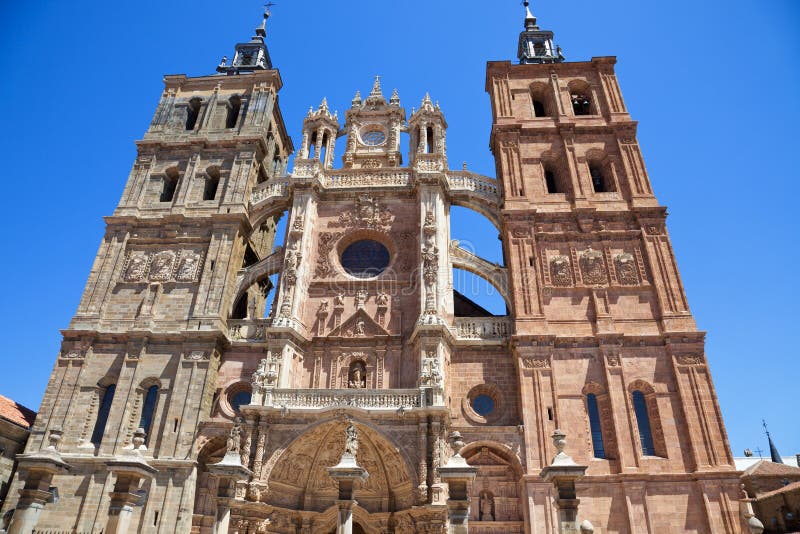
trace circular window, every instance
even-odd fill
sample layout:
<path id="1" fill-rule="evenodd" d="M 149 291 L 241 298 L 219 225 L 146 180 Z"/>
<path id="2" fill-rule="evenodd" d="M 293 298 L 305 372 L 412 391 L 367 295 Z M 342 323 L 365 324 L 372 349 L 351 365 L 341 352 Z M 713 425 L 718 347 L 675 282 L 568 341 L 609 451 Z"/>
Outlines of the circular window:
<path id="1" fill-rule="evenodd" d="M 496 385 L 492 384 L 481 384 L 472 388 L 462 400 L 462 406 L 463 412 L 467 419 L 477 424 L 492 424 L 497 422 L 503 417 L 504 409 L 500 394 Z"/>
<path id="2" fill-rule="evenodd" d="M 364 144 L 368 146 L 378 146 L 384 143 L 386 137 L 383 131 L 379 130 L 369 130 L 369 131 L 362 133 L 361 137 Z"/>
<path id="3" fill-rule="evenodd" d="M 361 240 L 353 243 L 346 247 L 341 256 L 341 263 L 346 272 L 351 275 L 360 278 L 370 278 L 375 277 L 382 273 L 390 263 L 390 254 L 387 248 L 382 244 L 373 240 Z"/>
<path id="4" fill-rule="evenodd" d="M 495 409 L 495 401 L 491 396 L 484 394 L 480 394 L 473 398 L 471 402 L 471 405 L 474 411 L 479 415 L 485 417 L 491 414 Z"/>
<path id="5" fill-rule="evenodd" d="M 252 399 L 252 395 L 250 391 L 243 390 L 238 392 L 230 398 L 230 404 L 234 411 L 238 412 L 241 406 L 250 404 Z"/>

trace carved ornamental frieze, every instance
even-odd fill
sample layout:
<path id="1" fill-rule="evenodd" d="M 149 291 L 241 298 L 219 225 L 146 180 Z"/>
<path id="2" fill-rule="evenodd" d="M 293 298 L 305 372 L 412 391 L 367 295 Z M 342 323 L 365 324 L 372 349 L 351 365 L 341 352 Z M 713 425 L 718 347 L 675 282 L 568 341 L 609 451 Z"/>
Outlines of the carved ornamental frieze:
<path id="1" fill-rule="evenodd" d="M 391 224 L 395 218 L 391 211 L 383 205 L 379 199 L 366 194 L 361 194 L 356 199 L 352 210 L 342 213 L 339 218 L 339 223 L 343 226 L 348 227 L 378 229 L 387 229 Z"/>
<path id="2" fill-rule="evenodd" d="M 132 250 L 128 252 L 123 269 L 121 280 L 130 283 L 153 282 L 180 282 L 197 283 L 199 279 L 204 258 L 204 251 L 189 249 L 168 249 L 166 250 Z"/>

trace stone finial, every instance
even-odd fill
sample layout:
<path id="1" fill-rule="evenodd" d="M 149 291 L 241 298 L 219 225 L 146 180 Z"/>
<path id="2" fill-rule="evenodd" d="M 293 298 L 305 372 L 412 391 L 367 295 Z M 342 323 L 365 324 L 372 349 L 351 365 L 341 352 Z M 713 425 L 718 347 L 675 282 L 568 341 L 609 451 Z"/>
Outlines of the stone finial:
<path id="1" fill-rule="evenodd" d="M 360 107 L 362 104 L 362 99 L 360 91 L 357 91 L 353 99 L 352 100 L 352 107 Z"/>
<path id="2" fill-rule="evenodd" d="M 554 431 L 552 437 L 554 446 L 556 447 L 558 454 L 562 454 L 566 446 L 566 434 L 559 429 Z"/>
<path id="3" fill-rule="evenodd" d="M 449 439 L 451 448 L 455 456 L 460 456 L 460 450 L 462 450 L 465 445 L 462 435 L 457 431 L 455 431 L 450 434 Z"/>
<path id="4" fill-rule="evenodd" d="M 370 96 L 373 97 L 377 97 L 382 96 L 382 90 L 381 86 L 380 77 L 379 75 L 376 75 L 372 90 L 371 91 Z"/>
<path id="5" fill-rule="evenodd" d="M 222 58 L 219 65 L 220 67 L 224 67 L 227 66 L 228 57 L 226 55 L 222 57 Z"/>
<path id="6" fill-rule="evenodd" d="M 420 110 L 430 111 L 434 111 L 434 107 L 429 93 L 426 92 L 421 104 Z"/>
<path id="7" fill-rule="evenodd" d="M 145 449 L 144 444 L 146 440 L 146 434 L 144 428 L 138 427 L 134 433 L 132 441 L 134 451 L 139 451 Z"/>
<path id="8" fill-rule="evenodd" d="M 552 466 L 574 466 L 578 465 L 574 461 L 564 450 L 567 444 L 566 439 L 566 434 L 557 428 L 551 436 L 555 447 L 557 451 L 557 453 L 552 462 Z"/>
<path id="9" fill-rule="evenodd" d="M 393 105 L 399 106 L 400 104 L 400 100 L 398 90 L 395 88 L 390 98 L 390 104 Z"/>
<path id="10" fill-rule="evenodd" d="M 319 111 L 327 112 L 329 108 L 328 102 L 326 97 L 323 97 L 323 99 L 319 107 Z"/>
<path id="11" fill-rule="evenodd" d="M 590 534 L 594 533 L 594 527 L 591 522 L 587 521 L 589 520 L 584 520 L 580 525 L 579 527 L 581 534 Z"/>
<path id="12" fill-rule="evenodd" d="M 59 427 L 55 427 L 50 430 L 48 438 L 48 444 L 49 442 L 48 450 L 57 451 L 63 436 L 63 430 Z"/>

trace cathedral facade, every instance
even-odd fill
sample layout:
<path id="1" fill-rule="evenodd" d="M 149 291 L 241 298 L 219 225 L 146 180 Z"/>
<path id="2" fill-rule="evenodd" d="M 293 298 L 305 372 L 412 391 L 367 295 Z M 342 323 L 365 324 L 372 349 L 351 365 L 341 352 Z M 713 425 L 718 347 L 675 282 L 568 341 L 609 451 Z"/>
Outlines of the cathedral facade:
<path id="1" fill-rule="evenodd" d="M 496 161 L 497 179 L 448 167 L 445 113 L 426 95 L 409 115 L 395 92 L 386 96 L 378 78 L 366 95 L 357 94 L 342 118 L 324 102 L 306 116 L 296 153 L 277 104 L 282 82 L 265 45 L 266 22 L 208 77 L 169 76 L 118 206 L 111 216 L 78 311 L 69 325 L 16 479 L 3 510 L 11 533 L 249 533 L 410 532 L 531 533 L 576 532 L 631 533 L 746 533 L 739 511 L 739 483 L 704 351 L 704 338 L 690 313 L 665 223 L 666 211 L 654 197 L 631 119 L 615 76 L 613 56 L 568 63 L 528 10 L 519 43 L 519 63 L 489 62 L 485 81 L 492 105 L 491 149 Z M 488 262 L 450 239 L 450 207 L 469 207 L 489 219 L 501 236 L 505 265 Z M 492 316 L 452 288 L 454 267 L 484 278 L 506 299 L 507 316 Z M 334 141 L 347 137 L 340 165 L 335 167 Z M 287 220 L 282 246 L 275 247 L 279 218 Z M 401 146 L 401 133 L 409 133 L 410 146 Z"/>

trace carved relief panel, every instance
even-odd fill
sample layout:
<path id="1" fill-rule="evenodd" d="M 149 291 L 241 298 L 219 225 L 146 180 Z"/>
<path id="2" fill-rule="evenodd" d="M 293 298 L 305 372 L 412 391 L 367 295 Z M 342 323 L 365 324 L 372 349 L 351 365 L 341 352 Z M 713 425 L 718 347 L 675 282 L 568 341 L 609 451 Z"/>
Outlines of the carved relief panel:
<path id="1" fill-rule="evenodd" d="M 161 282 L 176 282 L 197 283 L 199 279 L 204 258 L 205 251 L 196 249 L 177 249 L 151 249 L 129 250 L 127 254 L 120 281 L 130 283 Z"/>

